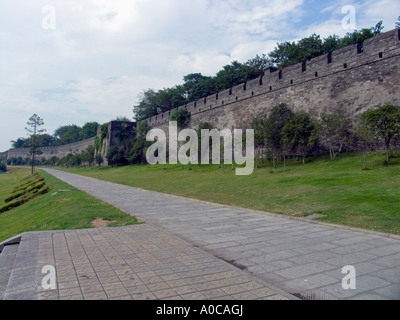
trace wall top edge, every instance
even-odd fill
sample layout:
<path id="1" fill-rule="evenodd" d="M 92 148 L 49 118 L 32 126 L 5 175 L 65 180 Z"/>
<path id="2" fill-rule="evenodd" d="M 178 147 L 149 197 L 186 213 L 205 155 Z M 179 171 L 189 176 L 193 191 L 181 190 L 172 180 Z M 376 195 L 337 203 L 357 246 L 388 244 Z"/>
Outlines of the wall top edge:
<path id="1" fill-rule="evenodd" d="M 371 48 L 377 53 L 387 47 L 393 46 L 394 45 L 398 47 L 400 44 L 400 28 L 394 29 L 373 37 L 364 41 L 363 48 L 364 46 L 364 52 L 369 50 Z M 148 121 L 152 122 L 157 119 L 163 118 L 173 111 L 186 107 L 191 107 L 195 104 L 197 104 L 202 101 L 208 101 L 217 95 L 223 95 L 233 91 L 233 92 L 237 92 L 246 85 L 244 82 L 229 89 L 224 89 L 212 95 L 198 99 L 198 100 L 160 114 L 143 120 L 141 121 Z M 263 79 L 267 79 L 274 76 L 281 71 L 285 73 L 296 71 L 300 68 L 304 62 L 299 63 L 282 68 L 270 68 L 266 69 L 261 77 L 250 80 L 247 83 L 249 87 L 250 87 Z M 353 44 L 339 49 L 332 52 L 333 59 L 339 59 L 347 54 L 351 55 L 352 60 L 348 60 L 348 57 L 344 58 L 346 60 L 332 62 L 332 68 L 336 66 L 340 62 L 347 62 L 349 63 L 358 58 L 357 49 L 358 44 Z M 328 54 L 324 54 L 316 57 L 309 60 L 305 61 L 307 66 L 317 67 L 322 64 L 326 64 L 326 58 Z M 381 48 L 374 50 L 376 45 L 380 44 Z"/>

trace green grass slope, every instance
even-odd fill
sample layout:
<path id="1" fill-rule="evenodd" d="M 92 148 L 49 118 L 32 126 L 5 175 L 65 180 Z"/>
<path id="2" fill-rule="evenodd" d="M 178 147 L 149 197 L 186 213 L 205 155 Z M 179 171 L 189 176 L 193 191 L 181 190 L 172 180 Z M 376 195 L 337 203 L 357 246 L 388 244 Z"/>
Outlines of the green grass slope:
<path id="1" fill-rule="evenodd" d="M 78 229 L 91 228 L 93 220 L 100 219 L 109 222 L 109 227 L 118 227 L 137 223 L 137 220 L 133 217 L 110 205 L 104 203 L 87 194 L 72 187 L 44 172 L 40 172 L 49 190 L 46 194 L 38 196 L 26 203 L 0 214 L 0 242 L 12 237 L 23 232 L 32 231 Z M 21 185 L 21 180 L 29 176 L 30 169 L 22 168 L 10 168 L 11 173 L 0 175 L 0 204 L 3 205 L 16 186 Z"/>

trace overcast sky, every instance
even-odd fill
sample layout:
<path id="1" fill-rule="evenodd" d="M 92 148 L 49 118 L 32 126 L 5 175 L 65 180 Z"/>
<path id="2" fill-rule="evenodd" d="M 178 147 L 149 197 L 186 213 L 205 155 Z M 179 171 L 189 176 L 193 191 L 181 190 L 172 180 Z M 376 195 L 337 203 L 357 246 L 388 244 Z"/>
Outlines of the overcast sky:
<path id="1" fill-rule="evenodd" d="M 35 113 L 44 119 L 46 132 L 52 135 L 59 126 L 74 124 L 82 126 L 87 122 L 96 121 L 102 124 L 120 116 L 133 117 L 132 108 L 138 101 L 138 94 L 150 88 L 157 90 L 182 83 L 183 76 L 198 72 L 208 76 L 213 76 L 226 65 L 235 60 L 242 62 L 273 50 L 277 42 L 294 41 L 315 33 L 325 37 L 334 33 L 342 36 L 350 30 L 343 29 L 342 20 L 347 16 L 342 11 L 343 6 L 352 5 L 356 10 L 356 28 L 371 27 L 383 19 L 386 32 L 393 29 L 400 12 L 400 0 L 325 1 L 305 0 L 132 0 L 0 0 L 0 112 L 1 120 L 0 151 L 7 151 L 11 146 L 10 141 L 26 135 L 25 126 L 30 116 Z"/>

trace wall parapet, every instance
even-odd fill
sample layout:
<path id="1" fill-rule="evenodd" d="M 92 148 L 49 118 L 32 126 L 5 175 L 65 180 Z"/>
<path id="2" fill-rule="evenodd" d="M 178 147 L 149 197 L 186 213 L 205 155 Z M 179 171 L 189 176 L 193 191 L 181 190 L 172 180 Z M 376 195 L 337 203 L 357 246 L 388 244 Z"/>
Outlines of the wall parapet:
<path id="1" fill-rule="evenodd" d="M 86 150 L 88 146 L 93 145 L 95 140 L 95 136 L 91 138 L 77 142 L 61 146 L 45 147 L 41 147 L 42 154 L 38 156 L 39 159 L 43 159 L 48 160 L 55 156 L 58 158 L 66 157 L 69 154 L 76 154 Z M 28 156 L 30 148 L 17 148 L 15 149 L 10 149 L 8 152 L 8 159 L 18 158 L 21 157 L 24 159 Z"/>
<path id="2" fill-rule="evenodd" d="M 290 89 L 300 85 L 337 74 L 341 73 L 345 74 L 352 70 L 371 65 L 375 63 L 385 63 L 385 60 L 400 57 L 400 29 L 395 29 L 379 35 L 364 41 L 363 45 L 352 45 L 336 50 L 329 54 L 322 55 L 304 62 L 280 69 L 271 68 L 266 70 L 261 77 L 211 95 L 150 118 L 143 120 L 148 122 L 151 127 L 163 125 L 168 122 L 170 116 L 175 110 L 186 109 L 192 115 L 200 114 L 218 108 L 223 108 L 232 104 L 265 95 L 276 93 L 277 91 Z"/>

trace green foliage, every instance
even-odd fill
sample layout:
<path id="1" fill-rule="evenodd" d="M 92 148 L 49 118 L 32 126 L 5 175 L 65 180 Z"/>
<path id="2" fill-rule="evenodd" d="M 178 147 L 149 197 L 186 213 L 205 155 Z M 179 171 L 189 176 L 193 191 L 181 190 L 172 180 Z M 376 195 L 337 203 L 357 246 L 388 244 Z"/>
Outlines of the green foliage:
<path id="1" fill-rule="evenodd" d="M 241 63 L 234 61 L 230 64 L 225 66 L 214 77 L 205 76 L 200 73 L 194 73 L 186 75 L 183 79 L 184 83 L 171 88 L 164 89 L 157 91 L 150 88 L 139 95 L 139 103 L 133 107 L 134 118 L 138 121 L 144 120 L 157 115 L 177 108 L 187 103 L 196 101 L 204 97 L 215 94 L 222 90 L 228 89 L 235 86 L 261 76 L 266 68 L 272 64 L 269 58 L 264 54 L 261 56 L 257 56 L 245 63 Z"/>
<path id="2" fill-rule="evenodd" d="M 68 125 L 66 126 L 62 126 L 55 130 L 54 135 L 57 141 L 56 145 L 64 145 L 76 142 L 81 140 L 80 133 L 81 133 L 81 129 L 76 125 Z"/>
<path id="3" fill-rule="evenodd" d="M 38 146 L 41 147 L 49 147 L 54 145 L 55 143 L 55 137 L 47 134 L 37 134 L 36 137 Z M 12 148 L 29 148 L 30 142 L 30 138 L 19 138 L 15 141 L 11 141 Z"/>
<path id="4" fill-rule="evenodd" d="M 113 121 L 122 122 L 129 122 L 132 120 L 130 119 L 125 116 L 119 116 Z"/>
<path id="5" fill-rule="evenodd" d="M 252 129 L 254 129 L 254 135 L 255 133 L 254 139 L 256 148 L 260 148 L 262 149 L 266 147 L 266 132 L 267 124 L 268 120 L 266 116 L 262 116 L 264 117 L 258 117 L 253 120 L 252 125 Z"/>
<path id="6" fill-rule="evenodd" d="M 127 140 L 131 137 L 134 132 L 135 131 L 130 130 L 130 127 L 128 123 L 126 122 L 122 122 L 117 128 L 115 131 L 115 138 L 116 136 L 119 140 L 121 144 L 125 144 Z"/>
<path id="7" fill-rule="evenodd" d="M 101 151 L 102 147 L 102 143 L 99 137 L 97 135 L 95 138 L 94 145 L 96 152 L 97 152 Z"/>
<path id="8" fill-rule="evenodd" d="M 26 141 L 27 143 L 27 139 L 23 138 L 19 138 L 16 140 L 12 140 L 11 142 L 12 148 L 26 148 L 27 146 Z"/>
<path id="9" fill-rule="evenodd" d="M 310 115 L 305 113 L 300 113 L 295 116 L 284 126 L 282 131 L 283 135 L 282 141 L 285 146 L 290 147 L 295 150 L 302 155 L 303 159 L 303 164 L 306 164 L 306 159 L 308 152 L 316 143 L 318 139 L 317 132 L 318 127 L 315 121 L 313 121 Z"/>
<path id="10" fill-rule="evenodd" d="M 367 127 L 372 134 L 378 139 L 384 142 L 386 147 L 387 155 L 387 164 L 390 164 L 391 154 L 391 143 L 393 139 L 400 135 L 400 106 L 388 105 L 384 105 L 380 107 L 381 108 L 366 111 L 361 117 Z"/>
<path id="11" fill-rule="evenodd" d="M 184 76 L 183 92 L 188 102 L 196 101 L 202 98 L 218 92 L 218 90 L 215 79 L 212 77 L 203 76 L 201 73 L 192 73 Z"/>
<path id="12" fill-rule="evenodd" d="M 142 122 L 138 125 L 137 130 L 137 136 L 142 137 L 146 137 L 147 134 L 151 129 L 148 123 L 146 122 Z"/>
<path id="13" fill-rule="evenodd" d="M 99 124 L 100 123 L 94 122 L 87 122 L 80 130 L 80 135 L 79 139 L 81 140 L 85 140 L 96 136 Z"/>
<path id="14" fill-rule="evenodd" d="M 170 117 L 170 121 L 177 121 L 177 124 L 179 128 L 185 128 L 190 122 L 190 115 L 187 109 L 178 109 L 173 112 Z"/>
<path id="15" fill-rule="evenodd" d="M 81 158 L 83 163 L 86 163 L 90 165 L 90 166 L 92 165 L 94 161 L 95 148 L 93 145 L 89 145 L 86 150 L 81 152 Z"/>
<path id="16" fill-rule="evenodd" d="M 35 114 L 30 117 L 28 122 L 27 123 L 28 127 L 24 128 L 29 132 L 30 136 L 27 144 L 29 148 L 29 154 L 32 158 L 32 159 L 31 163 L 32 167 L 31 173 L 34 174 L 34 171 L 36 163 L 36 156 L 42 154 L 42 152 L 40 149 L 40 142 L 37 136 L 47 130 L 39 128 L 44 125 L 44 122 L 42 118 L 41 118 L 36 114 Z"/>
<path id="17" fill-rule="evenodd" d="M 307 38 L 301 39 L 298 43 L 292 42 L 285 42 L 278 44 L 277 48 L 269 54 L 271 59 L 274 64 L 281 68 L 287 66 L 291 65 L 311 59 L 324 53 L 324 44 L 319 35 L 314 34 Z M 329 44 L 331 50 L 333 45 L 332 43 L 334 38 L 330 38 Z"/>
<path id="18" fill-rule="evenodd" d="M 270 151 L 274 168 L 275 166 L 275 160 L 277 157 L 281 158 L 283 151 L 283 128 L 294 116 L 293 111 L 285 104 L 281 104 L 272 108 L 269 117 L 259 117 L 253 120 L 252 127 L 255 131 L 255 147 L 257 155 L 257 167 L 259 158 L 262 158 L 263 153 L 266 149 Z"/>
<path id="19" fill-rule="evenodd" d="M 283 128 L 294 116 L 293 112 L 288 106 L 284 104 L 280 104 L 280 105 L 273 107 L 266 123 L 265 133 L 265 137 L 268 145 L 276 154 L 282 151 Z"/>
<path id="20" fill-rule="evenodd" d="M 142 164 L 146 162 L 146 154 L 147 148 L 149 148 L 151 144 L 151 142 L 146 141 L 146 140 L 145 136 L 139 135 L 138 135 L 131 146 L 128 150 L 126 150 L 125 156 L 129 163 L 132 164 Z"/>
<path id="21" fill-rule="evenodd" d="M 136 105 L 133 108 L 134 118 L 135 116 L 136 121 L 139 121 L 150 118 L 153 116 L 158 115 L 161 111 L 158 106 L 157 103 L 157 93 L 154 89 L 150 89 L 146 91 L 143 91 L 138 97 L 140 102 Z"/>
<path id="22" fill-rule="evenodd" d="M 76 125 L 72 125 L 62 126 L 57 129 L 54 133 L 55 145 L 63 145 L 72 143 L 84 140 L 96 136 L 97 132 L 97 129 L 99 125 L 97 122 L 88 122 L 81 128 Z"/>
<path id="23" fill-rule="evenodd" d="M 342 38 L 336 35 L 332 35 L 322 40 L 319 35 L 314 34 L 309 37 L 301 39 L 297 42 L 285 42 L 278 44 L 276 48 L 269 54 L 272 62 L 280 68 L 306 61 L 321 55 L 333 52 L 335 50 L 354 44 L 361 44 L 366 40 L 383 32 L 383 22 L 379 21 L 375 27 L 361 29 L 352 33 L 348 33 Z"/>
<path id="24" fill-rule="evenodd" d="M 400 17 L 399 15 L 397 22 L 395 23 L 395 27 L 398 28 L 400 28 Z"/>
<path id="25" fill-rule="evenodd" d="M 108 163 L 108 165 L 113 166 L 115 166 L 126 165 L 128 162 L 125 156 L 125 150 L 126 150 L 124 146 L 111 146 L 108 151 L 106 156 Z"/>
<path id="26" fill-rule="evenodd" d="M 217 73 L 216 78 L 216 83 L 218 88 L 231 88 L 235 86 L 247 82 L 249 79 L 249 75 L 252 69 L 248 65 L 239 63 L 238 61 L 234 61 L 229 65 L 224 66 L 222 70 Z"/>
<path id="27" fill-rule="evenodd" d="M 101 165 L 104 161 L 102 156 L 99 154 L 98 153 L 95 157 L 95 161 L 98 166 L 102 166 Z"/>
<path id="28" fill-rule="evenodd" d="M 0 172 L 6 172 L 7 171 L 7 167 L 6 163 L 0 162 Z"/>
<path id="29" fill-rule="evenodd" d="M 102 144 L 104 140 L 108 135 L 108 123 L 106 123 L 102 125 L 100 129 L 100 140 Z"/>
<path id="30" fill-rule="evenodd" d="M 347 116 L 345 112 L 341 109 L 339 109 L 330 114 L 326 113 L 321 113 L 320 127 L 319 129 L 321 137 L 328 143 L 331 159 L 336 159 L 337 155 L 342 152 L 345 146 L 350 143 L 352 134 L 352 123 L 351 118 Z"/>

